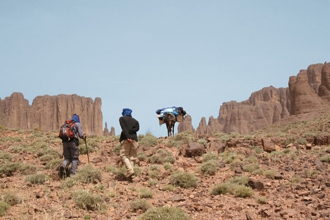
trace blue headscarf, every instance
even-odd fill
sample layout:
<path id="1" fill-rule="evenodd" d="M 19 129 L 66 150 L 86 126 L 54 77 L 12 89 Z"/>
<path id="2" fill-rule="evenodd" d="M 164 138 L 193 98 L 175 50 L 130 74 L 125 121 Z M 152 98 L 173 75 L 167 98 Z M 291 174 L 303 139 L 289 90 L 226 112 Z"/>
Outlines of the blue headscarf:
<path id="1" fill-rule="evenodd" d="M 73 120 L 76 122 L 80 123 L 79 116 L 76 114 L 75 113 L 72 117 L 72 121 Z"/>
<path id="2" fill-rule="evenodd" d="M 122 115 L 125 116 L 131 116 L 132 110 L 128 108 L 124 108 L 122 112 Z"/>

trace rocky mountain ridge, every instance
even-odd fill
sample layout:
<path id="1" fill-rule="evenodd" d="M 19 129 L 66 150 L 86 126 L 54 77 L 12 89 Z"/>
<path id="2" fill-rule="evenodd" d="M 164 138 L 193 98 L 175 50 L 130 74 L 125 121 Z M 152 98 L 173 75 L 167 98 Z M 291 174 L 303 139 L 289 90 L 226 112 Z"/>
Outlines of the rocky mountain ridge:
<path id="1" fill-rule="evenodd" d="M 325 62 L 324 64 L 319 63 L 308 66 L 307 70 L 300 70 L 297 76 L 290 76 L 287 88 L 275 88 L 272 86 L 264 88 L 251 94 L 248 100 L 240 102 L 232 101 L 223 103 L 220 108 L 218 118 L 209 117 L 208 124 L 205 117 L 202 117 L 196 130 L 192 125 L 192 116 L 188 115 L 185 120 L 178 125 L 178 132 L 187 131 L 192 131 L 197 135 L 209 135 L 215 132 L 220 132 L 227 133 L 234 132 L 242 134 L 246 134 L 270 125 L 287 121 L 291 121 L 300 115 L 308 113 L 327 112 L 330 107 L 330 64 Z M 0 101 L 0 124 L 8 128 L 31 129 L 39 129 L 42 131 L 52 131 L 57 130 L 66 118 L 74 113 L 78 113 L 83 120 L 84 131 L 90 134 L 109 136 L 116 135 L 113 127 L 108 128 L 107 122 L 103 130 L 103 118 L 101 108 L 102 103 L 101 98 L 97 97 L 94 101 L 90 98 L 83 97 L 75 95 L 39 96 L 34 99 L 31 107 L 21 93 L 15 92 L 10 96 Z"/>
<path id="2" fill-rule="evenodd" d="M 308 66 L 307 70 L 300 70 L 297 76 L 291 76 L 289 79 L 288 88 L 275 88 L 272 86 L 264 88 L 251 94 L 248 100 L 240 102 L 232 101 L 223 103 L 220 108 L 218 118 L 211 117 L 206 125 L 206 117 L 202 118 L 196 130 L 194 130 L 197 135 L 209 135 L 215 132 L 221 132 L 225 133 L 236 132 L 241 134 L 245 134 L 273 124 L 292 120 L 297 115 L 309 113 L 315 113 L 328 111 L 330 107 L 330 64 L 325 62 L 324 64 L 315 64 Z M 185 121 L 178 126 L 178 131 L 181 132 L 190 127 L 191 119 Z"/>

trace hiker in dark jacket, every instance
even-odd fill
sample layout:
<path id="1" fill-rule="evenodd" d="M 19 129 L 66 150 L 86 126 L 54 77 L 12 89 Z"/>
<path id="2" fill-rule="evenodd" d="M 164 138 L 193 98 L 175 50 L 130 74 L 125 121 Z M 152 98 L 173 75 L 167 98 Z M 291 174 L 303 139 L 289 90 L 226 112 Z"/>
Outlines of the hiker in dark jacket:
<path id="1" fill-rule="evenodd" d="M 120 155 L 122 159 L 123 163 L 124 163 L 128 170 L 127 178 L 131 178 L 134 174 L 134 163 L 136 159 L 137 155 L 138 141 L 137 136 L 137 132 L 139 129 L 139 122 L 131 116 L 132 110 L 128 108 L 124 108 L 122 112 L 122 117 L 119 118 L 119 122 L 122 129 L 122 131 L 120 137 L 120 142 L 121 146 Z"/>
<path id="2" fill-rule="evenodd" d="M 79 157 L 79 141 L 78 137 L 82 139 L 86 140 L 86 135 L 83 131 L 82 126 L 80 123 L 79 115 L 75 114 L 72 116 L 72 120 L 75 122 L 74 126 L 74 130 L 75 138 L 71 140 L 67 141 L 62 140 L 63 147 L 63 151 L 64 161 L 63 161 L 61 166 L 60 167 L 60 176 L 62 179 L 64 175 L 64 171 L 66 171 L 67 176 L 75 174 L 78 167 Z M 71 172 L 69 173 L 68 167 L 72 162 Z"/>

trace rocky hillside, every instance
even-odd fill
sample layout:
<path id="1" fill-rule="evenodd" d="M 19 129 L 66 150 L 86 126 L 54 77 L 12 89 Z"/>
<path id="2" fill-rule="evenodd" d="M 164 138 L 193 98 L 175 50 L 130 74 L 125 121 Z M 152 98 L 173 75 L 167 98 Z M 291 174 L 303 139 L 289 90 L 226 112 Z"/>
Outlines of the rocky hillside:
<path id="1" fill-rule="evenodd" d="M 80 148 L 80 165 L 76 175 L 62 179 L 58 179 L 58 167 L 61 162 L 61 143 L 55 133 L 26 130 L 0 128 L 0 220 L 15 219 L 34 219 L 38 220 L 51 219 L 92 219 L 107 220 L 136 219 L 140 220 L 153 219 L 194 219 L 198 220 L 221 219 L 245 219 L 249 220 L 266 219 L 303 219 L 318 220 L 330 218 L 330 179 L 328 174 L 330 170 L 330 145 L 329 127 L 330 115 L 326 114 L 312 120 L 304 120 L 287 124 L 277 124 L 245 135 L 217 133 L 212 136 L 201 135 L 197 137 L 191 132 L 182 132 L 173 137 L 156 139 L 152 134 L 139 135 L 138 165 L 135 167 L 136 177 L 131 181 L 124 179 L 125 169 L 120 162 L 118 154 L 119 149 L 118 136 L 88 136 L 86 145 L 81 141 Z M 86 149 L 88 145 L 88 157 Z"/>
<path id="2" fill-rule="evenodd" d="M 84 121 L 83 126 L 83 130 L 90 134 L 102 135 L 103 133 L 102 127 L 103 119 L 101 108 L 102 103 L 101 98 L 95 98 L 94 102 L 91 98 L 82 97 L 77 95 L 66 95 L 48 96 L 50 95 L 39 96 L 34 99 L 32 105 L 29 105 L 28 100 L 24 99 L 23 94 L 15 92 L 9 97 L 7 97 L 3 100 L 0 99 L 0 124 L 8 128 L 29 129 L 38 129 L 41 131 L 55 131 L 61 126 L 67 117 L 71 117 L 75 113 L 79 115 L 81 120 Z"/>
<path id="3" fill-rule="evenodd" d="M 245 134 L 254 131 L 281 121 L 292 120 L 290 117 L 302 114 L 316 112 L 325 112 L 329 110 L 330 104 L 330 63 L 316 64 L 311 65 L 305 70 L 301 70 L 297 76 L 291 76 L 289 79 L 288 88 L 275 88 L 271 86 L 252 93 L 249 99 L 242 102 L 231 101 L 223 103 L 220 108 L 218 118 L 211 117 L 206 125 L 206 117 L 202 118 L 196 130 L 196 134 L 211 134 L 214 132 L 222 132 L 226 133 L 235 132 Z M 178 128 L 179 132 L 184 131 L 189 125 L 189 121 L 184 121 Z"/>

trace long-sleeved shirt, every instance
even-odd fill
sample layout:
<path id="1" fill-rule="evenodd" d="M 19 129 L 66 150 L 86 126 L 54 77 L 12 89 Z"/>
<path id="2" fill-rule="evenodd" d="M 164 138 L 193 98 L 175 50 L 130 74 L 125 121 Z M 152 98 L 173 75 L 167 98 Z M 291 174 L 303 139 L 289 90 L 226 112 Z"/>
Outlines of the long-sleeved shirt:
<path id="1" fill-rule="evenodd" d="M 139 123 L 137 120 L 130 116 L 123 116 L 119 118 L 119 122 L 122 129 L 122 131 L 120 137 L 120 141 L 125 140 L 126 140 L 129 138 L 133 140 L 138 141 L 137 136 L 137 132 L 139 129 Z"/>

